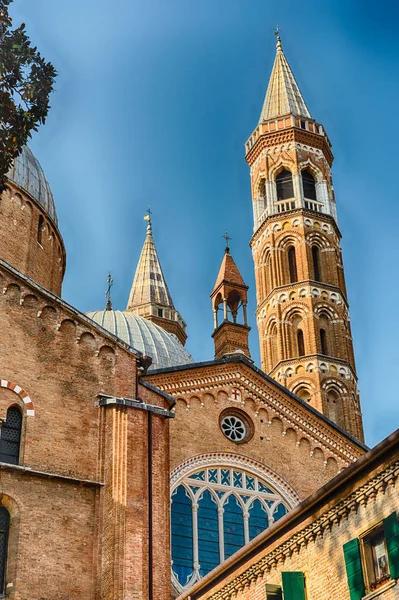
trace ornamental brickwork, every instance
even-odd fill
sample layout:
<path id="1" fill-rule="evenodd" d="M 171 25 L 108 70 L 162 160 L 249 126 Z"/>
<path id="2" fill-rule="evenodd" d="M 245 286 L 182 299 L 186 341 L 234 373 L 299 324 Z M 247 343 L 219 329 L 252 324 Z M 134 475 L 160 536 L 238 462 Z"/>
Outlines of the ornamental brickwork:
<path id="1" fill-rule="evenodd" d="M 246 145 L 246 158 L 250 168 L 254 221 L 254 233 L 250 243 L 254 259 L 257 299 L 257 319 L 262 369 L 339 425 L 360 439 L 364 439 L 342 257 L 331 169 L 333 157 L 329 140 L 322 126 L 310 117 L 303 100 L 296 102 L 301 97 L 278 40 L 276 61 L 262 114 L 272 115 L 274 105 L 285 106 L 286 110 L 295 110 L 302 105 L 302 115 L 277 115 L 260 123 Z M 278 71 L 281 60 L 285 70 L 283 74 L 290 85 L 282 90 Z M 285 101 L 271 100 L 270 89 L 286 96 Z M 290 88 L 296 90 L 295 102 L 290 109 Z"/>

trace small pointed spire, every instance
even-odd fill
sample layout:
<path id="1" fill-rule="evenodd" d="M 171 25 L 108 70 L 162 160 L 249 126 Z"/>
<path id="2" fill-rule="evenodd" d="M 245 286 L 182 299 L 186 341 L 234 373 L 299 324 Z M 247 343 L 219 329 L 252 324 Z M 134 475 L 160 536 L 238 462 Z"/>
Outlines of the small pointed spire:
<path id="1" fill-rule="evenodd" d="M 126 310 L 132 312 L 158 324 L 167 331 L 176 335 L 183 346 L 187 338 L 186 325 L 180 314 L 176 309 L 172 300 L 161 266 L 154 242 L 152 228 L 152 213 L 149 208 L 144 219 L 148 222 L 146 236 L 136 270 Z"/>
<path id="2" fill-rule="evenodd" d="M 163 307 L 175 308 L 163 273 L 155 246 L 152 234 L 152 223 L 151 218 L 152 212 L 148 208 L 147 215 L 143 218 L 148 222 L 146 236 L 135 274 L 130 294 L 127 310 L 129 310 L 147 304 L 153 303 Z"/>
<path id="3" fill-rule="evenodd" d="M 276 36 L 276 55 L 264 102 L 259 122 L 260 123 L 267 120 L 290 114 L 307 118 L 311 118 L 311 116 L 294 76 L 283 51 L 279 27 L 277 26 L 274 32 Z"/>
<path id="4" fill-rule="evenodd" d="M 112 278 L 111 273 L 109 273 L 107 278 L 108 286 L 107 290 L 105 294 L 106 298 L 106 306 L 105 310 L 107 311 L 111 311 L 112 309 L 111 293 L 111 289 L 113 286 L 114 282 Z"/>

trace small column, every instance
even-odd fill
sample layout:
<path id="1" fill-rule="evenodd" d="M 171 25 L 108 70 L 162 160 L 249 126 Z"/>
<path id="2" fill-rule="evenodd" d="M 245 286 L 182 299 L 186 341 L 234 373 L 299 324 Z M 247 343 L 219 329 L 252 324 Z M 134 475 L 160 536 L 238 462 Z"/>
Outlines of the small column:
<path id="1" fill-rule="evenodd" d="M 246 325 L 248 324 L 247 319 L 247 302 L 243 302 L 243 313 L 244 325 Z"/>
<path id="2" fill-rule="evenodd" d="M 194 571 L 199 577 L 199 571 L 200 565 L 199 561 L 198 540 L 198 504 L 194 503 L 192 505 L 192 514 L 193 536 L 193 565 Z"/>
<path id="3" fill-rule="evenodd" d="M 244 512 L 243 516 L 244 526 L 244 536 L 245 544 L 246 544 L 250 541 L 249 538 L 249 514 L 248 512 Z"/>
<path id="4" fill-rule="evenodd" d="M 223 522 L 224 508 L 218 508 L 218 523 L 219 539 L 219 543 L 220 563 L 221 561 L 222 563 L 225 558 L 224 547 L 224 524 Z"/>
<path id="5" fill-rule="evenodd" d="M 214 308 L 213 310 L 214 316 L 214 329 L 217 329 L 218 325 L 218 308 Z"/>
<path id="6" fill-rule="evenodd" d="M 228 313 L 227 300 L 225 297 L 223 300 L 224 317 L 224 321 L 227 321 L 228 319 Z"/>

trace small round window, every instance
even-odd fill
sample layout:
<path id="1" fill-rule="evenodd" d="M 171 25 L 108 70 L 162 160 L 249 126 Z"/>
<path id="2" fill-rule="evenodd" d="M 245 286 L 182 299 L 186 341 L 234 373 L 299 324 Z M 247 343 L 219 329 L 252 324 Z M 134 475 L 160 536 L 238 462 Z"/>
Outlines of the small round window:
<path id="1" fill-rule="evenodd" d="M 237 442 L 243 441 L 245 438 L 247 433 L 247 429 L 244 421 L 235 415 L 226 415 L 221 422 L 221 428 L 225 436 L 231 440 Z"/>

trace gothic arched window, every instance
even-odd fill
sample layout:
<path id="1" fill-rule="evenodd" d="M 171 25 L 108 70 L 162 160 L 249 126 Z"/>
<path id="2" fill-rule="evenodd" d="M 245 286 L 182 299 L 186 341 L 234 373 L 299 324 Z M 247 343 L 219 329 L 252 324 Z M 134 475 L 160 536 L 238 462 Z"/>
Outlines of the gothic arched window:
<path id="1" fill-rule="evenodd" d="M 302 179 L 304 198 L 312 200 L 317 200 L 315 180 L 312 174 L 308 170 L 303 170 L 301 173 Z"/>
<path id="2" fill-rule="evenodd" d="M 319 249 L 315 244 L 312 248 L 313 270 L 314 268 L 314 280 L 317 281 L 321 281 L 320 266 L 320 262 Z"/>
<path id="3" fill-rule="evenodd" d="M 171 520 L 172 576 L 175 587 L 180 591 L 197 581 L 280 518 L 286 514 L 289 505 L 285 501 L 268 483 L 255 475 L 241 469 L 211 466 L 189 475 L 172 491 Z"/>
<path id="4" fill-rule="evenodd" d="M 10 516 L 8 511 L 4 506 L 0 506 L 0 594 L 2 598 L 5 591 L 5 583 L 7 560 L 7 553 L 9 530 L 10 520 Z"/>
<path id="5" fill-rule="evenodd" d="M 6 420 L 2 423 L 0 431 L 0 462 L 12 464 L 19 464 L 20 445 L 22 424 L 22 414 L 17 406 L 11 406 L 7 411 Z"/>
<path id="6" fill-rule="evenodd" d="M 44 219 L 42 215 L 39 216 L 37 235 L 37 240 L 39 244 L 42 244 L 43 233 L 44 223 Z"/>
<path id="7" fill-rule="evenodd" d="M 277 196 L 277 200 L 284 200 L 294 198 L 294 194 L 292 173 L 285 169 L 279 173 L 276 178 Z"/>
<path id="8" fill-rule="evenodd" d="M 326 355 L 328 355 L 327 341 L 327 337 L 326 330 L 324 329 L 320 329 L 320 340 L 321 354 Z"/>
<path id="9" fill-rule="evenodd" d="M 298 356 L 304 356 L 305 354 L 305 350 L 304 337 L 302 329 L 298 329 L 297 332 L 297 340 Z"/>
<path id="10" fill-rule="evenodd" d="M 289 267 L 290 283 L 294 283 L 298 281 L 297 271 L 296 258 L 296 254 L 294 246 L 290 246 L 288 249 L 288 261 Z"/>

